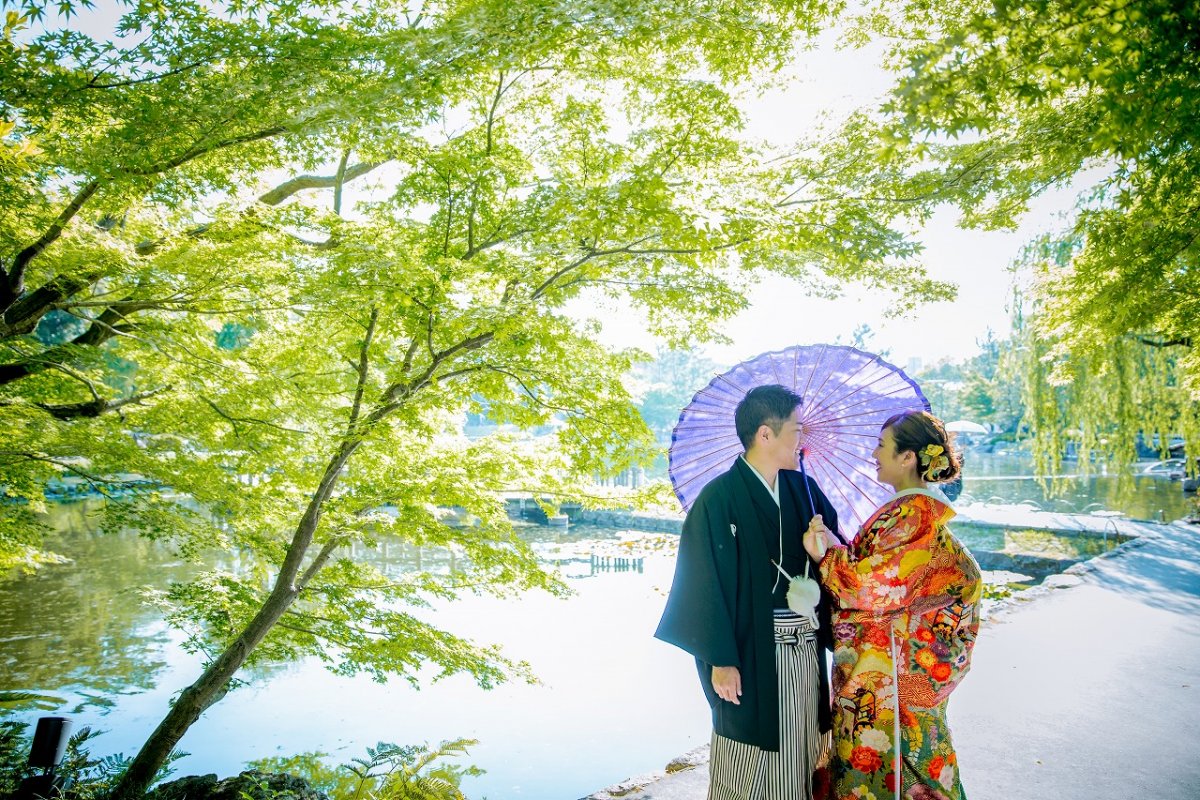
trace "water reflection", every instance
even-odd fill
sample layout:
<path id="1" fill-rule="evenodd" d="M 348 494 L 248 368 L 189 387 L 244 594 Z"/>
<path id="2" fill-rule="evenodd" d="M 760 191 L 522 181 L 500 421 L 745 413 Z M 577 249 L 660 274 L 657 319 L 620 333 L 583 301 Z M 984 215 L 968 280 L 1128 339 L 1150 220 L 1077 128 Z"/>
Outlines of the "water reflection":
<path id="1" fill-rule="evenodd" d="M 1180 481 L 1172 481 L 1164 477 L 1143 476 L 1127 470 L 1119 474 L 1099 474 L 1087 476 L 1072 472 L 1060 478 L 1058 491 L 1044 491 L 1033 474 L 1032 458 L 1023 455 L 976 453 L 969 451 L 965 454 L 963 476 L 963 494 L 956 503 L 989 502 L 1012 504 L 1029 503 L 1048 511 L 1086 513 L 1098 510 L 1118 511 L 1133 519 L 1156 520 L 1161 517 L 1169 522 L 1184 517 L 1192 510 L 1191 501 L 1183 492 Z M 1070 471 L 1074 465 L 1069 462 L 1063 466 Z"/>
<path id="2" fill-rule="evenodd" d="M 66 697 L 73 714 L 92 706 L 110 707 L 115 696 L 152 689 L 155 675 L 165 663 L 161 655 L 169 637 L 158 613 L 141 605 L 137 588 L 140 583 L 185 579 L 192 570 L 171 558 L 165 546 L 131 535 L 109 536 L 98 533 L 99 501 L 82 501 L 53 507 L 49 520 L 54 532 L 48 541 L 51 548 L 69 555 L 71 563 L 43 569 L 11 581 L 0 582 L 0 639 L 3 643 L 4 687 Z"/>
<path id="3" fill-rule="evenodd" d="M 471 782 L 469 797 L 575 797 L 624 777 L 632 765 L 652 769 L 702 741 L 707 714 L 692 686 L 693 666 L 650 636 L 671 574 L 675 537 L 579 527 L 567 531 L 531 525 L 520 530 L 541 558 L 577 590 L 567 600 L 536 592 L 511 599 L 468 596 L 458 603 L 437 603 L 429 613 L 440 626 L 481 643 L 502 643 L 508 656 L 530 661 L 541 682 L 537 686 L 513 685 L 485 693 L 460 675 L 416 691 L 402 683 L 382 684 L 330 675 L 316 659 L 248 671 L 248 684 L 209 711 L 180 744 L 191 755 L 179 764 L 182 773 L 234 773 L 252 758 L 319 750 L 346 760 L 378 741 L 421 742 L 468 735 L 484 740 L 471 757 L 489 772 Z M 76 723 L 109 730 L 96 742 L 105 751 L 132 754 L 161 717 L 174 693 L 194 679 L 202 664 L 179 647 L 181 636 L 163 625 L 157 611 L 140 603 L 139 587 L 162 589 L 209 566 L 240 573 L 253 565 L 238 553 L 212 553 L 202 566 L 181 562 L 167 544 L 142 540 L 133 532 L 99 534 L 98 504 L 72 503 L 53 508 L 51 546 L 71 562 L 0 584 L 0 629 L 5 667 L 0 688 L 57 695 Z M 392 575 L 419 570 L 451 575 L 462 567 L 457 550 L 382 539 L 376 547 L 354 545 L 345 552 Z M 662 706 L 650 725 L 639 721 L 641 709 Z M 576 754 L 564 760 L 555 756 L 565 741 Z M 29 707 L 18 717 L 29 720 L 48 709 Z"/>
<path id="4" fill-rule="evenodd" d="M 950 526 L 955 536 L 974 553 L 991 553 L 1013 555 L 1025 555 L 1077 561 L 1091 558 L 1109 551 L 1126 541 L 1128 537 L 1113 533 L 1077 531 L 1068 535 L 1036 529 L 1004 528 L 951 522 Z"/>

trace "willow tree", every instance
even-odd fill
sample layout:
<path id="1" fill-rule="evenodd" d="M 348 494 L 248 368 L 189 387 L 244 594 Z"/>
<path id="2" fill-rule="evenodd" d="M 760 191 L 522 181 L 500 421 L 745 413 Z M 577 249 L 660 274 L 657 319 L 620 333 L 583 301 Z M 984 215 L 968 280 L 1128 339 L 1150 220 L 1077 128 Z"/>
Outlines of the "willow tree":
<path id="1" fill-rule="evenodd" d="M 1086 474 L 1100 464 L 1120 464 L 1135 460 L 1142 449 L 1155 449 L 1165 458 L 1177 437 L 1182 437 L 1189 452 L 1195 454 L 1200 437 L 1200 405 L 1184 347 L 1166 347 L 1143 335 L 1117 336 L 1103 346 L 1067 349 L 1068 333 L 1062 329 L 1046 331 L 1045 326 L 1055 311 L 1044 307 L 1058 298 L 1034 298 L 1018 301 L 1013 335 L 1004 358 L 1012 367 L 1025 408 L 1024 420 L 1040 475 L 1061 474 L 1063 454 L 1074 452 L 1079 470 Z M 1076 250 L 1047 237 L 1028 248 L 1021 262 L 1037 279 L 1048 280 Z M 1122 490 L 1136 491 L 1136 485 L 1127 480 Z"/>
<path id="2" fill-rule="evenodd" d="M 958 205 L 965 225 L 983 228 L 1011 227 L 1038 195 L 1053 187 L 1075 187 L 1081 195 L 1061 234 L 1031 246 L 1023 263 L 1033 280 L 1025 290 L 1021 337 L 1032 337 L 1037 359 L 1023 361 L 1031 388 L 1046 381 L 1057 390 L 1030 394 L 1029 420 L 1043 456 L 1058 451 L 1065 428 L 1092 430 L 1087 441 L 1108 458 L 1131 459 L 1135 435 L 1185 434 L 1191 455 L 1200 452 L 1195 420 L 1200 414 L 1200 354 L 1193 338 L 1200 325 L 1200 253 L 1194 216 L 1200 207 L 1200 6 L 1184 0 L 993 0 L 938 5 L 916 0 L 880 0 L 856 19 L 851 38 L 883 40 L 897 82 L 880 110 L 853 118 L 830 160 L 853 158 L 874 178 L 874 191 L 922 216 L 940 204 Z M 1112 415 L 1112 391 L 1122 387 L 1121 414 Z"/>
<path id="3" fill-rule="evenodd" d="M 130 5 L 108 38 L 63 26 L 41 35 L 24 29 L 42 10 L 36 2 L 9 17 L 3 47 L 5 142 L 0 254 L 5 280 L 0 372 L 1 482 L 10 501 L 0 506 L 8 558 L 29 557 L 48 478 L 73 475 L 112 495 L 105 522 L 172 542 L 187 556 L 222 549 L 245 557 L 153 596 L 205 661 L 204 672 L 179 694 L 124 776 L 115 796 L 137 797 L 191 724 L 230 689 L 246 663 L 317 656 L 341 674 L 401 675 L 470 673 L 483 687 L 526 671 L 492 646 L 468 641 L 433 626 L 424 606 L 468 591 L 560 590 L 506 520 L 503 497 L 514 490 L 580 494 L 590 479 L 650 458 L 654 445 L 621 381 L 637 354 L 598 345 L 594 323 L 566 312 L 569 303 L 641 308 L 652 331 L 677 345 L 704 338 L 744 304 L 743 288 L 766 269 L 805 280 L 862 278 L 888 287 L 910 304 L 946 288 L 923 277 L 902 237 L 868 201 L 798 203 L 794 193 L 813 161 L 770 158 L 737 136 L 741 119 L 728 87 L 785 62 L 798 31 L 813 33 L 831 10 L 818 2 L 676 2 L 460 0 L 412 10 L 385 1 L 363 9 L 339 2 Z M 380 537 L 455 549 L 458 568 L 396 572 L 369 555 Z M 493 419 L 526 427 L 556 421 L 550 443 L 463 438 L 459 416 L 483 403 Z M 458 506 L 480 520 L 467 530 L 444 525 L 443 509 Z"/>

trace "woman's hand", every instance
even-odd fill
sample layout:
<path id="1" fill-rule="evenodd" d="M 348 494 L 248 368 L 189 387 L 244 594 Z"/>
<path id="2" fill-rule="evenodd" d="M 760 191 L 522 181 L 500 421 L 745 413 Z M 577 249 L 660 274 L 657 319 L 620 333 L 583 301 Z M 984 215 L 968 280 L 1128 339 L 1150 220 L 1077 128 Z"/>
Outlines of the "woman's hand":
<path id="1" fill-rule="evenodd" d="M 808 528 L 803 537 L 803 543 L 806 550 L 813 559 L 818 561 L 822 559 L 830 545 L 831 533 L 823 521 L 822 516 L 818 514 L 813 517 Z"/>

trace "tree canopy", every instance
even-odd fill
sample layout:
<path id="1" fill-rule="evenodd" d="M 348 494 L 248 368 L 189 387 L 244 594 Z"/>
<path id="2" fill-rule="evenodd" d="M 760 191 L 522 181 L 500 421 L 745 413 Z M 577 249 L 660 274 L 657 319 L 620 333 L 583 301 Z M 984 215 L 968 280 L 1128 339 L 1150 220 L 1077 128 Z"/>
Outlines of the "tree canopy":
<path id="1" fill-rule="evenodd" d="M 1028 419 L 1045 457 L 1064 444 L 1063 431 L 1083 426 L 1100 454 L 1121 459 L 1133 458 L 1132 443 L 1139 433 L 1185 434 L 1192 454 L 1200 450 L 1195 421 L 1200 415 L 1200 358 L 1193 339 L 1200 322 L 1200 253 L 1194 216 L 1200 207 L 1200 102 L 1200 7 L 1183 0 L 1012 0 L 941 5 L 917 1 L 876 3 L 857 18 L 850 40 L 861 43 L 869 37 L 887 42 L 887 62 L 897 75 L 896 85 L 877 114 L 863 112 L 845 129 L 870 156 L 868 169 L 878 180 L 877 188 L 920 218 L 942 203 L 957 205 L 967 226 L 1011 227 L 1033 198 L 1055 186 L 1080 190 L 1077 208 L 1062 233 L 1031 244 L 1019 265 L 1033 277 L 1022 293 L 1023 312 L 1017 338 L 1033 337 L 1027 345 Z M 1111 399 L 1117 386 L 1130 403 L 1113 416 Z M 1035 390 L 1040 384 L 1054 388 L 1050 395 Z"/>
<path id="2" fill-rule="evenodd" d="M 315 655 L 340 672 L 386 676 L 467 672 L 485 687 L 525 670 L 489 644 L 467 641 L 436 627 L 422 610 L 430 601 L 472 591 L 562 590 L 508 523 L 503 500 L 508 492 L 584 495 L 590 480 L 652 457 L 655 443 L 621 380 L 639 354 L 599 346 L 593 324 L 565 313 L 570 300 L 630 303 L 645 312 L 652 331 L 677 344 L 712 336 L 715 324 L 743 306 L 743 289 L 765 270 L 807 280 L 862 279 L 895 292 L 900 306 L 949 289 L 924 277 L 912 248 L 871 197 L 798 203 L 797 186 L 829 182 L 812 155 L 777 157 L 738 137 L 742 121 L 730 87 L 786 61 L 799 34 L 814 33 L 834 9 L 821 2 L 454 0 L 424 5 L 267 2 L 128 4 L 109 35 L 88 34 L 69 17 L 50 25 L 44 3 L 27 2 L 8 16 L 0 54 L 4 130 L 0 211 L 0 487 L 0 557 L 13 564 L 38 558 L 39 515 L 53 487 L 78 481 L 110 496 L 104 524 L 175 542 L 186 556 L 217 548 L 250 556 L 152 597 L 206 659 L 206 673 L 181 693 L 118 787 L 118 797 L 137 796 L 192 722 L 231 687 L 243 663 Z M 384 537 L 455 550 L 459 567 L 397 573 L 346 548 Z M 557 422 L 557 434 L 546 441 L 463 437 L 460 416 L 486 402 L 490 418 L 527 427 Z M 447 525 L 444 511 L 457 506 L 480 520 L 466 530 Z"/>

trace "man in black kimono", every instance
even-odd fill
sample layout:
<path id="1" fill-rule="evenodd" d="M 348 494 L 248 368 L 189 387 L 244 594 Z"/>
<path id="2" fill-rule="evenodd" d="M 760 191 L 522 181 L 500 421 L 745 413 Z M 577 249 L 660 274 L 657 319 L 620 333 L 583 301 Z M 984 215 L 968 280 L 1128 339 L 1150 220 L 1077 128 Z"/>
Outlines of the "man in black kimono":
<path id="1" fill-rule="evenodd" d="M 828 598 L 822 594 L 815 610 L 788 607 L 789 578 L 816 577 L 820 573 L 803 548 L 801 536 L 817 513 L 831 530 L 836 531 L 836 513 L 814 481 L 797 472 L 800 431 L 798 409 L 803 399 L 783 386 L 771 385 L 753 388 L 735 410 L 736 431 L 746 451 L 731 468 L 704 487 L 684 521 L 673 583 L 656 636 L 695 656 L 702 686 L 711 707 L 714 731 L 710 759 L 709 800 L 799 800 L 812 797 L 812 773 L 825 746 L 830 725 L 829 693 L 825 660 L 831 645 Z"/>

